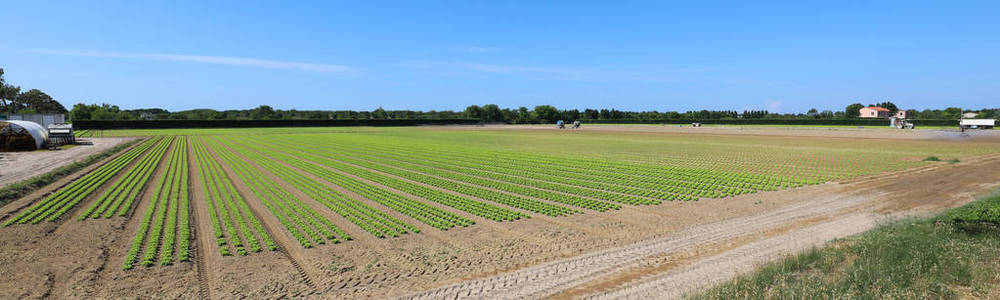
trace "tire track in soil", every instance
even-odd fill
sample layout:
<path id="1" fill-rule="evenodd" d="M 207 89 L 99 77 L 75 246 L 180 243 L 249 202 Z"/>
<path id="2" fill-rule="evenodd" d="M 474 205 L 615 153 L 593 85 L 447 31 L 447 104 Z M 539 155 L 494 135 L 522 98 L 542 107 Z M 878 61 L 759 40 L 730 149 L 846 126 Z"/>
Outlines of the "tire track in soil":
<path id="1" fill-rule="evenodd" d="M 213 255 L 210 245 L 214 236 L 205 198 L 201 192 L 203 187 L 194 152 L 191 144 L 198 141 L 189 138 L 187 145 L 188 159 L 190 202 L 189 209 L 192 220 L 189 224 L 194 241 L 190 244 L 195 248 L 191 251 L 197 273 L 199 286 L 199 298 L 204 299 L 212 299 L 212 292 L 217 286 L 214 281 L 207 273 L 214 269 L 220 263 L 217 255 Z"/>
<path id="2" fill-rule="evenodd" d="M 602 232 L 598 232 L 578 225 L 567 220 L 573 216 L 562 219 L 536 215 L 533 219 L 537 219 L 552 224 L 557 224 L 567 228 L 586 233 L 595 238 L 605 237 L 610 240 L 592 243 L 585 241 L 581 241 L 567 247 L 567 249 L 577 249 L 581 251 L 589 248 L 591 249 L 606 244 L 612 244 L 617 245 L 619 239 L 612 239 Z M 460 278 L 460 280 L 467 280 L 489 276 L 507 271 L 515 270 L 535 264 L 546 259 L 565 257 L 568 255 L 557 253 L 556 257 L 540 258 L 532 262 L 524 262 L 511 265 L 496 266 L 495 270 L 468 277 Z M 341 163 L 370 171 L 401 180 L 449 193 L 456 194 L 453 192 L 390 174 L 360 166 L 347 162 L 331 158 L 327 158 Z M 344 174 L 365 182 L 372 183 L 371 181 L 357 177 L 352 174 L 342 172 L 313 162 L 315 164 L 335 172 Z M 443 205 L 434 205 L 446 210 L 463 215 L 467 214 Z M 374 185 L 379 186 L 398 193 L 402 195 L 409 195 L 405 193 L 374 182 Z M 598 217 L 605 220 L 617 220 L 603 213 L 597 213 Z M 488 224 L 495 225 L 492 221 L 483 219 L 478 221 L 481 224 Z M 632 213 L 650 214 L 640 210 Z M 585 244 L 591 244 L 595 247 L 586 247 Z M 531 240 L 543 241 L 539 239 L 535 239 L 533 235 Z M 561 247 L 554 252 L 560 252 L 563 248 Z M 482 201 L 486 203 L 494 203 L 490 201 Z M 531 252 L 530 256 L 537 253 Z M 476 215 L 471 218 L 477 219 Z M 623 223 L 629 224 L 632 222 L 624 222 Z M 553 253 L 553 251 L 548 251 L 547 253 Z M 507 230 L 505 229 L 495 229 L 498 230 Z"/>
<path id="3" fill-rule="evenodd" d="M 389 215 L 405 223 L 420 227 L 420 233 L 409 233 L 398 238 L 416 238 L 417 234 L 422 235 L 418 238 L 424 240 L 431 240 L 441 244 L 448 244 L 444 235 L 437 229 L 429 226 L 419 221 L 348 190 L 317 176 L 302 170 L 283 161 L 276 159 L 265 153 L 260 153 L 264 156 L 279 164 L 288 167 L 302 175 L 343 194 L 349 198 L 360 202 Z M 389 242 L 395 240 L 390 238 L 380 239 L 371 236 L 368 232 L 364 232 L 360 237 L 356 236 L 354 241 L 365 244 L 368 250 L 377 253 L 377 257 L 393 265 L 405 267 L 409 272 L 404 271 L 392 278 L 412 277 L 420 270 L 419 265 L 413 264 L 411 260 L 404 259 L 385 250 L 394 246 Z M 367 285 L 361 283 L 348 287 L 354 281 L 364 281 L 358 277 L 343 279 L 333 283 L 330 289 L 343 289 L 347 288 L 360 289 Z M 337 171 L 318 164 L 314 164 L 336 173 L 344 175 L 365 182 L 366 181 L 350 174 Z"/>
<path id="4" fill-rule="evenodd" d="M 760 231 L 797 219 L 832 212 L 860 202 L 861 198 L 834 197 L 819 201 L 813 200 L 790 206 L 761 215 L 736 218 L 694 227 L 680 231 L 668 237 L 648 240 L 621 247 L 606 250 L 540 265 L 490 278 L 467 282 L 405 297 L 402 299 L 439 299 L 445 297 L 472 298 L 535 298 L 544 297 L 582 283 L 592 278 L 620 271 L 634 265 L 644 258 L 663 253 L 675 252 L 702 244 L 715 243 Z"/>
<path id="5" fill-rule="evenodd" d="M 321 184 L 340 192 L 349 198 L 360 202 L 404 222 L 421 228 L 421 233 L 409 233 L 396 238 L 379 239 L 372 236 L 367 232 L 363 232 L 355 241 L 366 245 L 370 251 L 377 253 L 377 257 L 391 265 L 401 266 L 396 274 L 389 274 L 381 281 L 364 282 L 368 278 L 355 277 L 344 279 L 333 283 L 332 289 L 351 289 L 344 291 L 337 291 L 333 293 L 352 295 L 356 292 L 365 289 L 372 284 L 380 285 L 402 278 L 410 278 L 434 274 L 428 272 L 426 267 L 398 254 L 383 250 L 397 246 L 393 242 L 397 239 L 420 239 L 424 241 L 433 241 L 432 244 L 443 245 L 447 248 L 468 250 L 449 241 L 449 236 L 444 232 L 423 223 L 415 219 L 339 186 L 324 179 L 281 161 L 277 160 L 266 154 L 261 154 Z M 343 172 L 306 160 L 306 161 L 331 172 L 346 176 L 372 185 L 372 182 L 348 173 Z M 419 199 L 404 193 L 399 193 L 395 190 L 376 183 L 373 185 L 415 200 L 424 203 Z M 506 233 L 510 231 L 502 227 L 491 227 L 497 231 Z M 429 205 L 456 213 L 456 211 L 430 203 Z M 450 231 L 453 233 L 464 228 L 454 228 Z M 352 282 L 358 283 L 351 286 Z M 477 220 L 481 223 L 485 220 Z"/>
<path id="6" fill-rule="evenodd" d="M 432 201 L 427 200 L 415 195 L 410 194 L 368 179 L 330 167 L 321 164 L 311 159 L 303 158 L 304 161 L 332 172 L 347 176 L 370 185 L 378 187 L 406 197 L 419 202 L 474 220 L 477 223 L 469 226 L 485 225 L 491 229 L 502 232 L 506 234 L 514 234 L 514 232 L 501 226 L 496 225 L 498 222 L 478 216 Z M 324 158 L 354 167 L 410 183 L 455 195 L 460 195 L 467 198 L 478 199 L 474 197 L 460 194 L 447 190 L 432 186 L 405 178 L 360 166 L 332 158 L 324 157 Z M 414 220 L 412 224 L 426 228 L 421 228 L 421 233 L 429 232 L 440 232 L 440 230 L 429 226 L 419 221 L 407 216 L 399 214 L 407 219 Z M 545 241 L 536 237 L 528 235 L 519 235 L 519 239 L 529 240 L 544 243 Z M 534 214 L 534 213 L 515 208 L 510 207 L 500 204 L 501 208 L 510 208 L 516 211 L 528 214 Z M 384 207 L 384 211 L 396 211 L 377 203 L 373 203 L 379 207 Z M 338 188 L 338 186 L 323 179 L 318 180 Z M 296 155 L 296 154 L 283 151 L 279 149 L 273 149 L 289 155 Z M 484 203 L 493 204 L 498 204 L 495 202 L 483 200 L 478 200 Z M 296 168 L 291 167 L 309 176 L 313 175 Z M 365 198 L 352 192 L 347 192 L 361 198 Z"/>
<path id="7" fill-rule="evenodd" d="M 807 227 L 789 233 L 759 240 L 698 261 L 698 263 L 684 266 L 672 271 L 649 276 L 627 286 L 610 291 L 589 295 L 584 299 L 636 299 L 659 298 L 679 298 L 689 291 L 719 283 L 740 273 L 750 271 L 756 266 L 756 262 L 773 260 L 802 249 L 821 245 L 828 240 L 841 236 L 846 236 L 860 233 L 876 225 L 876 220 L 872 215 L 856 214 Z"/>
<path id="8" fill-rule="evenodd" d="M 325 157 L 341 163 L 426 187 L 447 193 L 510 209 L 531 215 L 533 219 L 541 220 L 551 224 L 555 224 L 585 233 L 594 237 L 606 239 L 608 243 L 617 244 L 622 238 L 621 234 L 608 233 L 581 226 L 571 221 L 574 215 L 559 217 L 551 217 L 535 213 L 518 208 L 507 206 L 503 204 L 474 197 L 441 188 L 365 167 L 338 159 Z M 471 185 L 494 192 L 522 197 L 553 205 L 568 207 L 592 213 L 591 217 L 599 218 L 605 221 L 619 222 L 635 228 L 642 228 L 641 224 L 628 219 L 615 218 L 609 215 L 616 211 L 602 212 L 590 211 L 586 209 L 524 195 L 503 191 L 469 182 L 465 182 L 409 169 L 399 166 L 376 161 L 366 157 L 360 157 L 356 155 L 344 154 L 352 157 L 387 167 L 404 170 L 447 181 Z M 651 216 L 670 217 L 650 210 L 632 210 L 631 213 Z M 571 248 L 584 249 L 588 247 L 581 248 L 581 244 L 595 244 L 582 241 Z M 623 204 L 622 209 L 635 208 L 641 208 L 641 206 Z M 598 201 L 607 201 L 580 195 L 573 195 L 580 197 Z M 436 167 L 427 167 L 453 173 L 459 173 L 455 171 L 441 169 Z M 510 183 L 527 188 L 538 189 L 534 187 Z M 316 145 L 308 145 L 312 148 L 321 147 Z M 631 237 L 631 233 L 627 233 L 626 238 Z M 663 203 L 672 202 L 664 199 Z M 538 190 L 553 192 L 549 190 L 540 189 Z"/>
<path id="9" fill-rule="evenodd" d="M 128 237 L 134 237 L 139 229 L 141 222 L 141 218 L 132 218 L 131 213 L 124 217 L 115 216 L 110 219 L 87 219 L 79 222 L 114 222 L 113 226 L 114 232 L 111 236 L 111 240 L 101 244 L 101 265 L 98 269 L 96 282 L 104 282 L 105 278 L 112 275 L 108 273 L 114 272 L 114 269 L 106 269 L 110 254 L 112 250 L 110 245 L 114 245 L 118 247 L 131 247 L 131 243 L 126 243 L 126 245 L 120 245 L 119 242 L 124 237 L 126 241 L 131 241 Z M 143 186 L 139 187 L 140 191 L 137 195 L 138 199 L 130 210 L 135 211 L 148 209 L 152 202 L 152 198 L 155 197 L 150 189 L 165 176 L 165 170 L 168 163 L 170 151 L 176 146 L 176 143 L 171 143 L 165 150 L 163 157 L 157 163 L 149 180 Z M 128 165 L 119 175 L 126 173 L 128 169 L 134 167 L 134 165 Z M 102 193 L 111 186 L 101 187 L 100 192 L 94 195 L 104 194 Z M 99 285 L 99 289 L 106 291 L 108 285 Z M 136 163 L 141 159 L 134 159 L 132 163 Z M 99 295 L 104 296 L 108 293 L 97 293 Z M 114 178 L 107 183 L 112 183 L 117 178 Z M 74 216 L 74 220 L 80 216 Z"/>
<path id="10" fill-rule="evenodd" d="M 470 281 L 407 296 L 403 299 L 450 298 L 540 298 L 586 283 L 594 278 L 606 277 L 633 268 L 645 258 L 676 252 L 688 248 L 696 249 L 732 238 L 754 234 L 804 218 L 815 217 L 830 217 L 830 221 L 811 227 L 795 229 L 785 236 L 810 237 L 812 233 L 834 231 L 815 243 L 821 243 L 827 239 L 857 233 L 874 226 L 874 216 L 890 217 L 873 211 L 893 204 L 899 190 L 915 184 L 919 184 L 919 180 L 940 182 L 943 178 L 953 180 L 950 184 L 970 189 L 985 189 L 972 178 L 981 181 L 1000 180 L 997 175 L 985 176 L 985 172 L 1000 167 L 997 154 L 967 159 L 969 163 L 956 165 L 940 165 L 913 173 L 903 171 L 865 181 L 853 182 L 849 184 L 830 184 L 815 187 L 808 195 L 807 200 L 756 215 L 734 218 L 681 230 L 667 237 L 641 241 L 630 245 L 545 264 L 485 279 Z M 775 247 L 773 241 L 783 236 L 764 236 L 744 246 L 722 255 L 732 255 L 733 251 L 739 250 L 740 255 L 752 255 L 763 259 L 771 257 L 770 250 L 790 248 Z M 649 292 L 636 294 L 635 288 L 624 287 L 628 294 L 616 293 L 611 296 L 645 297 L 657 297 L 670 290 L 659 289 Z M 924 198 L 954 198 L 950 189 L 942 194 L 927 194 Z M 693 264 L 691 268 L 704 270 L 704 260 Z M 945 207 L 958 205 L 961 200 L 939 205 Z M 721 274 L 708 272 L 707 278 Z M 658 282 L 672 282 L 680 279 L 675 278 Z M 897 217 L 908 210 L 894 212 Z M 728 266 L 727 270 L 743 266 Z M 717 256 L 706 261 L 718 260 Z M 833 218 L 838 215 L 847 217 Z"/>
<path id="11" fill-rule="evenodd" d="M 294 240 L 286 230 L 282 230 L 279 222 L 274 215 L 270 214 L 266 207 L 262 207 L 262 202 L 230 168 L 210 147 L 206 147 L 210 158 L 215 160 L 219 163 L 227 177 L 232 181 L 237 190 L 246 201 L 252 212 L 261 222 L 267 232 L 274 240 L 276 244 L 278 252 L 288 260 L 296 270 L 302 282 L 308 286 L 314 293 L 320 291 L 311 278 L 310 274 L 302 266 L 297 260 L 300 259 L 306 259 L 302 249 L 297 249 L 293 250 L 287 245 L 296 245 L 292 247 L 298 247 L 299 244 Z"/>
<path id="12" fill-rule="evenodd" d="M 575 224 L 567 220 L 575 216 L 568 216 L 558 218 L 535 214 L 531 212 L 523 211 L 526 213 L 535 215 L 531 219 L 536 219 L 546 223 L 559 225 L 565 228 L 579 231 L 586 234 L 590 237 L 596 239 L 603 238 L 607 241 L 594 242 L 586 241 L 579 241 L 565 248 L 570 249 L 577 249 L 581 251 L 607 244 L 617 244 L 620 239 L 616 239 L 608 234 Z M 425 202 L 451 212 L 470 217 L 477 221 L 477 225 L 490 224 L 486 226 L 496 231 L 501 231 L 519 235 L 521 240 L 533 242 L 536 247 L 541 243 L 549 242 L 534 236 L 512 231 L 497 224 L 493 221 L 478 217 L 456 209 L 432 202 Z M 376 173 L 436 190 L 473 199 L 479 199 L 474 197 L 468 196 L 394 175 L 375 170 L 333 158 L 327 158 L 344 164 Z M 498 266 L 492 271 L 469 277 L 460 278 L 460 280 L 468 280 L 485 277 L 526 267 L 546 259 L 539 258 L 531 262 L 525 262 Z M 406 193 L 357 176 L 324 166 L 310 160 L 306 159 L 316 165 L 386 189 L 419 201 L 420 197 L 413 196 Z M 595 212 L 596 217 L 605 220 L 621 220 L 610 217 L 605 213 Z M 658 215 L 639 210 L 632 213 Z M 566 254 L 557 254 L 555 258 L 566 257 Z M 627 220 L 622 223 L 638 227 Z M 493 201 L 478 200 L 486 203 L 497 204 Z M 499 203 L 498 207 L 509 207 Z M 562 251 L 562 246 L 554 251 Z M 586 247 L 587 243 L 594 247 Z M 430 174 L 424 174 L 429 176 L 436 177 Z M 516 207 L 511 209 L 519 211 Z M 531 252 L 532 256 L 537 252 Z M 554 252 L 549 249 L 548 253 Z M 447 179 L 441 178 L 445 180 L 454 181 Z M 494 189 L 483 187 L 490 190 Z"/>
<path id="13" fill-rule="evenodd" d="M 354 239 L 360 236 L 371 236 L 368 232 L 363 230 L 321 203 L 297 188 L 261 166 L 261 165 L 237 152 L 227 145 L 222 144 L 223 147 L 230 150 L 234 156 L 244 159 L 247 163 L 257 171 L 297 198 L 305 205 L 315 211 L 320 215 L 334 223 L 337 227 L 346 232 Z M 267 156 L 250 148 L 243 147 L 248 151 L 252 151 L 265 156 Z M 339 243 L 350 242 L 338 236 Z"/>
<path id="14" fill-rule="evenodd" d="M 367 179 L 326 166 L 307 158 L 303 158 L 307 162 L 331 172 L 340 174 L 409 198 L 443 210 L 469 218 L 476 222 L 475 226 L 497 232 L 504 238 L 520 240 L 530 244 L 522 247 L 538 247 L 548 241 L 538 237 L 511 230 L 502 224 L 477 216 L 431 201 L 427 201 L 421 198 Z M 422 228 L 421 234 L 426 234 L 428 238 L 435 240 L 437 245 L 446 245 L 451 248 L 466 251 L 470 250 L 469 246 L 452 242 L 452 237 L 459 234 L 455 231 L 467 228 L 460 227 L 450 229 L 448 234 L 405 216 L 400 220 L 412 220 L 413 224 L 427 228 Z M 410 269 L 408 277 L 430 276 L 440 269 L 436 268 L 429 272 L 427 267 L 402 259 Z M 429 187 L 428 185 L 403 178 L 347 163 L 334 159 L 330 159 L 349 165 L 405 181 Z M 495 265 L 493 273 L 524 267 L 533 263 L 524 263 L 515 265 Z M 324 183 L 358 199 L 363 198 L 362 196 L 346 191 L 332 183 L 320 178 L 315 178 L 320 182 Z M 480 268 L 485 267 L 480 263 L 474 264 L 470 263 L 465 266 L 447 266 L 446 268 L 462 269 L 467 268 Z M 394 216 L 404 216 L 392 210 L 376 203 L 368 203 L 374 207 L 380 208 L 384 212 L 395 212 Z M 288 166 L 314 179 L 315 176 L 294 167 Z M 272 149 L 290 155 L 295 155 L 295 153 L 289 153 L 279 149 Z M 357 285 L 355 289 L 363 288 L 365 285 Z"/>

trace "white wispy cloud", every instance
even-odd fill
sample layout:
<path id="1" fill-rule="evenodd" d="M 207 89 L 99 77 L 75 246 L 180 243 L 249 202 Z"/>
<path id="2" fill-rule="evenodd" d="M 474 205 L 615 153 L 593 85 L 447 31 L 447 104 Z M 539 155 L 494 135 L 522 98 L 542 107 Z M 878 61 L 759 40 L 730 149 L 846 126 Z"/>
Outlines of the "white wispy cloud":
<path id="1" fill-rule="evenodd" d="M 37 49 L 29 51 L 33 53 L 53 55 L 94 57 L 135 59 L 201 63 L 240 66 L 298 70 L 311 72 L 334 73 L 352 72 L 354 69 L 348 66 L 333 64 L 282 61 L 253 58 L 222 56 L 210 56 L 152 53 L 132 53 L 97 51 L 66 50 Z"/>
<path id="2" fill-rule="evenodd" d="M 433 70 L 449 74 L 493 74 L 526 76 L 538 79 L 569 80 L 630 81 L 647 81 L 672 82 L 680 79 L 682 74 L 704 72 L 710 70 L 701 68 L 670 69 L 656 68 L 649 68 L 637 70 L 633 69 L 613 69 L 566 67 L 534 66 L 524 66 L 500 64 L 468 62 L 435 62 L 422 61 L 418 62 L 410 62 L 399 65 L 404 67 Z"/>

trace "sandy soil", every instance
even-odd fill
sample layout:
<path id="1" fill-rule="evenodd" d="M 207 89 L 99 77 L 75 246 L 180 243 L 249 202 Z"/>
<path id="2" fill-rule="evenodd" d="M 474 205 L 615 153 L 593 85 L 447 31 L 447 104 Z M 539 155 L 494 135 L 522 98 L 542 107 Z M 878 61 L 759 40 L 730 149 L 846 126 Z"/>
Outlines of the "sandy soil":
<path id="1" fill-rule="evenodd" d="M 848 183 L 835 183 L 775 192 L 763 193 L 723 200 L 738 205 L 747 201 L 781 202 L 772 209 L 717 221 L 699 224 L 658 237 L 499 275 L 459 283 L 406 297 L 413 299 L 437 299 L 445 297 L 508 298 L 537 298 L 541 297 L 574 298 L 588 295 L 612 298 L 671 298 L 709 284 L 719 282 L 769 260 L 823 243 L 828 240 L 861 232 L 871 228 L 880 221 L 908 214 L 921 214 L 959 205 L 972 199 L 975 191 L 984 191 L 1000 182 L 1000 174 L 990 171 L 1000 167 L 1000 155 L 992 155 L 954 165 L 940 164 L 889 178 L 875 177 Z M 685 209 L 688 213 L 702 215 L 710 213 L 701 209 Z M 699 204 L 712 201 L 701 200 Z"/>
<path id="2" fill-rule="evenodd" d="M 131 138 L 86 138 L 77 141 L 91 142 L 93 145 L 78 145 L 65 150 L 57 150 L 53 151 L 45 150 L 25 152 L 0 152 L 0 187 L 27 179 L 50 171 L 64 165 L 84 159 L 93 154 L 102 152 L 130 139 Z"/>
<path id="3" fill-rule="evenodd" d="M 626 206 L 620 210 L 555 218 L 537 215 L 515 222 L 497 223 L 434 204 L 430 204 L 475 220 L 475 226 L 439 231 L 352 193 L 344 193 L 420 228 L 423 232 L 390 239 L 376 239 L 328 210 L 319 211 L 355 238 L 351 241 L 302 249 L 231 170 L 225 170 L 282 250 L 221 258 L 214 243 L 197 173 L 192 165 L 191 182 L 194 238 L 193 262 L 122 272 L 120 266 L 138 218 L 79 222 L 74 220 L 38 225 L 0 228 L 0 274 L 18 274 L 0 279 L 0 298 L 90 298 L 153 297 L 184 298 L 273 298 L 306 296 L 316 298 L 445 298 L 582 297 L 641 298 L 677 296 L 752 269 L 757 264 L 836 238 L 863 231 L 884 220 L 910 214 L 921 215 L 960 205 L 1000 183 L 1000 153 L 965 159 L 959 164 L 937 163 L 907 171 L 795 189 L 692 202 L 669 202 L 654 206 Z M 1 208 L 1 219 L 55 188 L 58 184 Z M 262 175 L 274 180 L 314 208 L 326 209 L 272 174 L 260 170 Z M 342 189 L 304 172 L 304 176 L 337 189 Z M 140 211 L 148 205 L 147 195 L 136 209 Z M 885 133 L 873 130 L 874 137 Z M 988 138 L 983 142 L 999 142 Z"/>

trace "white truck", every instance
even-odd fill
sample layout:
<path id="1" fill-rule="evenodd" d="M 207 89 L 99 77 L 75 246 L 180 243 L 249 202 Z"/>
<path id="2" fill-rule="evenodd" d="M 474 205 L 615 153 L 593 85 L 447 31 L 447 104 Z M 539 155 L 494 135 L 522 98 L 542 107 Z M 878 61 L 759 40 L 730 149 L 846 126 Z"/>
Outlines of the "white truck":
<path id="1" fill-rule="evenodd" d="M 995 125 L 996 120 L 992 119 L 961 119 L 959 126 L 963 132 L 967 129 L 992 129 Z"/>

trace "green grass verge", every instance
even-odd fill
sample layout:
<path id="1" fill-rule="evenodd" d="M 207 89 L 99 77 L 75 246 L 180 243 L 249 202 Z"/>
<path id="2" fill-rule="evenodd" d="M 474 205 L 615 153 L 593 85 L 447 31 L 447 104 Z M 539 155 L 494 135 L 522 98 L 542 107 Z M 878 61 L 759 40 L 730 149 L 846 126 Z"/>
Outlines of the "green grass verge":
<path id="1" fill-rule="evenodd" d="M 92 164 L 115 154 L 132 145 L 135 141 L 133 140 L 116 146 L 103 152 L 91 155 L 83 160 L 60 167 L 46 173 L 0 188 L 0 207 L 4 206 L 15 200 L 56 181 L 68 175 L 78 171 Z"/>
<path id="2" fill-rule="evenodd" d="M 994 193 L 965 206 L 947 211 L 934 217 L 907 219 L 881 226 L 866 233 L 832 242 L 823 248 L 816 248 L 765 266 L 757 271 L 712 288 L 691 298 L 700 299 L 761 299 L 765 298 L 794 299 L 919 299 L 1000 298 L 1000 236 L 1000 227 L 993 213 L 1000 211 L 1000 193 Z"/>

